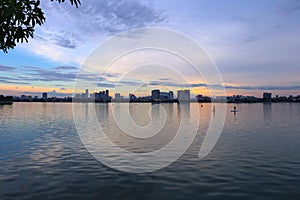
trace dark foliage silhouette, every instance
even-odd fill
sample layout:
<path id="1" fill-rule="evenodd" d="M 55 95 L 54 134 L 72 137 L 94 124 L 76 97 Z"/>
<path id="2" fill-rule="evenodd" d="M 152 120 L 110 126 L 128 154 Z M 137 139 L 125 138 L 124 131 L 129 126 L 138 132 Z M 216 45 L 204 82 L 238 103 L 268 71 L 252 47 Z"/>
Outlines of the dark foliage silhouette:
<path id="1" fill-rule="evenodd" d="M 9 49 L 13 49 L 17 43 L 21 42 L 28 42 L 28 39 L 33 37 L 34 33 L 34 29 L 36 25 L 41 25 L 45 22 L 46 18 L 45 19 L 44 13 L 40 6 L 40 0 L 0 0 L 0 48 L 3 52 L 7 53 Z M 77 7 L 80 5 L 80 0 L 69 0 L 71 4 Z M 65 0 L 50 0 L 52 1 L 56 1 L 60 3 L 65 2 Z"/>

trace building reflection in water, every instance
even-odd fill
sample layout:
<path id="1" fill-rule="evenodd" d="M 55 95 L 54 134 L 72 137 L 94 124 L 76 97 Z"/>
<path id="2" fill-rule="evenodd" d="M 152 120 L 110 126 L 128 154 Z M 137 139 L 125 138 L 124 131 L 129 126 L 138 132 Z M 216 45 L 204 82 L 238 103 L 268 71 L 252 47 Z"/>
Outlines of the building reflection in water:
<path id="1" fill-rule="evenodd" d="M 107 103 L 95 103 L 94 106 L 95 106 L 94 109 L 95 109 L 98 121 L 100 123 L 101 127 L 105 127 L 110 121 L 110 115 L 109 108 L 111 105 Z"/>
<path id="2" fill-rule="evenodd" d="M 189 102 L 185 102 L 183 103 L 177 104 L 177 110 L 178 116 L 177 114 L 178 120 L 182 120 L 189 121 L 190 119 L 190 114 L 191 116 L 190 109 L 190 104 Z"/>
<path id="3" fill-rule="evenodd" d="M 268 124 L 271 124 L 272 120 L 272 103 L 263 103 L 263 114 L 264 122 Z"/>

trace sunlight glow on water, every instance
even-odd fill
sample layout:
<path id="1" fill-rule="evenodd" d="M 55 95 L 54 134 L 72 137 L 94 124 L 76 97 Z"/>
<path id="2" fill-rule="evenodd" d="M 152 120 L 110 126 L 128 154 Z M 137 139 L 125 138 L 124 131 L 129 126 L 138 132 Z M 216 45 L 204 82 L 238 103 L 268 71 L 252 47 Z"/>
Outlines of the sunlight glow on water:
<path id="1" fill-rule="evenodd" d="M 227 116 L 223 132 L 217 144 L 211 153 L 203 160 L 198 160 L 198 152 L 211 115 L 211 104 L 205 104 L 200 108 L 201 116 L 198 134 L 189 150 L 178 160 L 167 167 L 155 172 L 142 174 L 132 174 L 120 172 L 109 168 L 97 161 L 89 154 L 81 143 L 76 131 L 72 114 L 72 105 L 65 103 L 15 103 L 11 105 L 0 106 L 0 199 L 81 199 L 86 198 L 117 199 L 282 199 L 300 199 L 300 193 L 300 113 L 300 104 L 293 103 L 271 104 L 236 104 L 240 112 L 235 115 L 229 111 L 236 105 L 229 104 Z M 117 104 L 95 104 L 100 124 L 108 131 L 110 139 L 122 148 L 138 152 L 151 151 L 159 148 L 173 137 L 173 132 L 178 126 L 178 108 L 176 104 L 164 104 L 168 114 L 168 122 L 159 136 L 155 136 L 149 141 L 145 142 L 120 135 L 110 116 L 111 107 Z M 149 122 L 149 118 L 142 114 L 143 109 L 148 111 L 152 104 L 132 104 L 132 114 L 138 124 L 145 125 Z M 192 103 L 184 110 L 193 120 L 193 113 L 201 104 Z M 77 106 L 86 106 L 84 103 Z"/>

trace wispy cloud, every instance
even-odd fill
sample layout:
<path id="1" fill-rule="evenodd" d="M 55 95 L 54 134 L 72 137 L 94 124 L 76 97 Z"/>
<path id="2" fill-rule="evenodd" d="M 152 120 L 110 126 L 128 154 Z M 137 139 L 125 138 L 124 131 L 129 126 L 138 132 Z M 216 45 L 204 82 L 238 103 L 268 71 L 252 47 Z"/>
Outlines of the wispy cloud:
<path id="1" fill-rule="evenodd" d="M 113 83 L 109 83 L 101 82 L 97 84 L 98 87 L 109 88 L 113 88 L 117 86 Z"/>
<path id="2" fill-rule="evenodd" d="M 85 0 L 78 9 L 68 5 L 61 6 L 52 2 L 41 2 L 47 16 L 46 29 L 41 29 L 38 34 L 38 37 L 50 41 L 59 46 L 74 49 L 83 42 L 92 42 L 96 35 L 109 35 L 135 28 L 150 26 L 156 25 L 165 21 L 166 17 L 162 11 L 154 9 L 151 5 L 139 1 L 127 0 L 91 0 L 87 2 Z M 68 23 L 57 23 L 57 19 L 67 19 Z"/>
<path id="3" fill-rule="evenodd" d="M 290 86 L 226 86 L 226 89 L 244 90 L 263 90 L 261 91 L 266 90 L 300 90 L 300 85 L 292 85 Z"/>
<path id="4" fill-rule="evenodd" d="M 26 85 L 30 85 L 30 82 L 24 82 L 18 78 L 13 78 L 5 76 L 0 76 L 0 83 L 11 84 L 17 84 Z"/>
<path id="5" fill-rule="evenodd" d="M 207 84 L 201 83 L 192 84 L 184 83 L 179 83 L 168 81 L 151 81 L 147 84 L 152 85 L 161 85 L 171 87 L 185 88 L 194 87 L 207 87 Z"/>
<path id="6" fill-rule="evenodd" d="M 78 70 L 78 68 L 73 66 L 57 66 L 59 67 L 55 67 L 54 69 L 59 70 Z"/>
<path id="7" fill-rule="evenodd" d="M 51 39 L 54 43 L 55 44 L 62 47 L 71 49 L 75 49 L 81 40 L 80 40 L 78 36 L 77 37 L 73 34 L 69 32 L 61 31 L 52 35 Z"/>
<path id="8" fill-rule="evenodd" d="M 15 68 L 10 66 L 0 65 L 0 71 L 11 71 L 15 69 Z"/>
<path id="9" fill-rule="evenodd" d="M 299 12 L 300 10 L 300 1 L 298 0 L 284 0 L 286 1 L 282 1 L 282 3 L 278 6 L 280 7 L 278 7 L 281 12 L 286 13 Z"/>
<path id="10" fill-rule="evenodd" d="M 258 40 L 258 38 L 254 36 L 250 36 L 248 37 L 243 41 L 248 42 L 253 42 Z"/>

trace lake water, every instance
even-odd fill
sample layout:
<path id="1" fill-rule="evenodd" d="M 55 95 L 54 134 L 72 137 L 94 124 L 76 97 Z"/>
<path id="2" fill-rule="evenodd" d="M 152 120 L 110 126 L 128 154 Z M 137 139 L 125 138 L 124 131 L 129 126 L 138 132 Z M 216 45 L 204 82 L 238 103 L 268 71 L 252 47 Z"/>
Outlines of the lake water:
<path id="1" fill-rule="evenodd" d="M 195 110 L 200 110 L 201 115 L 198 133 L 189 149 L 176 161 L 164 168 L 153 172 L 137 174 L 121 172 L 110 168 L 98 161 L 85 149 L 78 136 L 73 119 L 72 104 L 64 103 L 15 103 L 11 105 L 0 106 L 0 199 L 149 199 L 276 199 L 300 199 L 300 104 L 292 103 L 264 104 L 227 104 L 227 115 L 223 131 L 215 147 L 206 158 L 199 160 L 198 153 L 203 139 L 202 135 L 206 132 L 210 118 L 213 114 L 211 104 L 203 104 L 193 103 L 186 105 L 168 104 L 162 105 L 168 115 L 167 122 L 159 135 L 153 137 L 149 140 L 135 140 L 131 137 L 122 135 L 113 121 L 111 112 L 112 108 L 120 106 L 129 106 L 132 117 L 137 124 L 144 126 L 150 122 L 149 111 L 156 112 L 152 104 L 91 104 L 87 105 L 80 103 L 74 106 L 83 108 L 82 116 L 87 114 L 90 110 L 85 107 L 94 107 L 96 111 L 98 120 L 110 139 L 117 145 L 129 151 L 138 152 L 149 152 L 159 149 L 172 139 L 181 119 L 179 113 L 184 112 L 192 121 Z M 236 105 L 239 111 L 235 115 L 229 111 Z"/>

